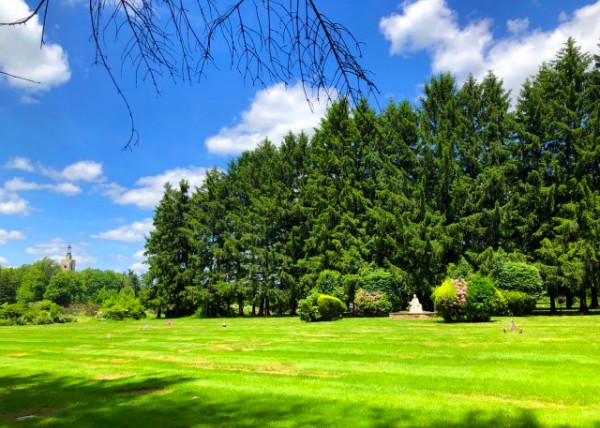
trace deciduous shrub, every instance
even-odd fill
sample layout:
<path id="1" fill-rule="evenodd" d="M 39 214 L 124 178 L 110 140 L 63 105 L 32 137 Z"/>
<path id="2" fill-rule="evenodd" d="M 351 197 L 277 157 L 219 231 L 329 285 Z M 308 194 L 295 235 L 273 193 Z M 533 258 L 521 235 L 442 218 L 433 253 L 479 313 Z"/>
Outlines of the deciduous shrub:
<path id="1" fill-rule="evenodd" d="M 298 314 L 301 320 L 308 322 L 323 321 L 332 321 L 342 318 L 342 313 L 346 310 L 345 306 L 341 300 L 333 296 L 321 294 L 314 292 L 305 299 L 299 301 Z"/>
<path id="2" fill-rule="evenodd" d="M 495 288 L 494 300 L 493 315 L 508 315 L 508 308 L 506 299 L 503 292 Z"/>
<path id="3" fill-rule="evenodd" d="M 320 293 L 313 293 L 304 299 L 300 300 L 298 304 L 298 314 L 301 320 L 308 322 L 313 322 L 321 320 L 321 315 L 317 301 Z"/>
<path id="4" fill-rule="evenodd" d="M 466 299 L 467 287 L 467 282 L 463 279 L 452 279 L 448 278 L 438 287 L 434 291 L 433 298 L 437 314 L 441 316 L 447 322 L 465 321 L 467 303 Z"/>
<path id="5" fill-rule="evenodd" d="M 494 309 L 496 291 L 491 278 L 479 275 L 473 275 L 468 282 L 466 298 L 466 312 L 465 316 L 467 321 L 474 322 L 480 322 L 489 321 Z"/>
<path id="6" fill-rule="evenodd" d="M 354 302 L 354 313 L 359 316 L 375 316 L 386 315 L 392 310 L 392 305 L 385 293 L 379 291 L 375 292 L 370 292 L 360 288 L 356 295 Z"/>
<path id="7" fill-rule="evenodd" d="M 437 313 L 444 318 L 445 321 L 450 322 L 464 321 L 471 322 L 489 321 L 494 310 L 496 291 L 490 278 L 478 275 L 474 275 L 468 283 L 465 279 L 446 279 L 440 286 L 435 289 L 433 296 Z"/>
<path id="8" fill-rule="evenodd" d="M 75 321 L 74 317 L 67 315 L 63 313 L 63 308 L 53 302 L 47 301 L 41 301 L 30 304 L 25 303 L 7 304 L 3 304 L 0 308 L 0 325 L 24 325 L 33 324 L 35 325 L 70 322 Z"/>
<path id="9" fill-rule="evenodd" d="M 321 316 L 321 321 L 329 321 L 336 320 L 342 318 L 342 315 L 346 308 L 343 302 L 336 297 L 322 294 L 317 297 L 317 302 Z"/>
<path id="10" fill-rule="evenodd" d="M 519 262 L 507 262 L 502 267 L 496 278 L 496 286 L 501 290 L 519 291 L 527 294 L 536 299 L 540 297 L 543 291 L 543 283 L 538 268 L 530 264 Z"/>
<path id="11" fill-rule="evenodd" d="M 506 303 L 506 307 L 509 313 L 513 315 L 519 316 L 531 314 L 534 310 L 536 306 L 536 298 L 533 297 L 521 291 L 513 291 L 508 290 L 502 291 L 502 295 L 503 295 Z"/>
<path id="12" fill-rule="evenodd" d="M 403 301 L 402 291 L 400 285 L 400 280 L 390 270 L 384 269 L 376 269 L 360 276 L 358 287 L 371 294 L 380 293 L 384 294 L 391 305 L 390 311 L 392 309 L 400 310 L 406 304 Z"/>
<path id="13" fill-rule="evenodd" d="M 128 318 L 138 319 L 145 318 L 146 314 L 144 308 L 139 300 L 135 296 L 134 290 L 131 287 L 127 286 L 120 291 L 118 295 L 112 295 L 104 301 L 101 309 L 97 315 L 98 318 L 105 319 L 122 320 Z"/>

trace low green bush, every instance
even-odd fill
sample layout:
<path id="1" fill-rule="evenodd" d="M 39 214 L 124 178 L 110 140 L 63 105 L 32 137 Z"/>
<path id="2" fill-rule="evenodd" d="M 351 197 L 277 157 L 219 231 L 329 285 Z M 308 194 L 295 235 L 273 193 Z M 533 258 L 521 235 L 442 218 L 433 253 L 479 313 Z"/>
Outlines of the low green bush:
<path id="1" fill-rule="evenodd" d="M 321 321 L 331 321 L 336 320 L 342 318 L 342 315 L 346 308 L 343 302 L 336 297 L 322 294 L 318 296 L 317 301 L 318 306 L 321 316 Z"/>
<path id="2" fill-rule="evenodd" d="M 493 314 L 500 316 L 507 315 L 509 314 L 508 309 L 506 298 L 503 292 L 495 288 L 494 299 L 493 310 Z"/>
<path id="3" fill-rule="evenodd" d="M 535 309 L 537 299 L 524 292 L 520 291 L 510 291 L 506 290 L 502 292 L 502 296 L 503 294 L 506 303 L 506 307 L 509 313 L 516 316 L 519 316 L 531 314 Z"/>
<path id="4" fill-rule="evenodd" d="M 392 305 L 385 293 L 381 292 L 370 292 L 361 288 L 356 294 L 354 302 L 354 314 L 358 316 L 377 316 L 386 315 L 392 310 Z"/>
<path id="5" fill-rule="evenodd" d="M 308 322 L 323 321 L 333 321 L 341 318 L 346 308 L 343 302 L 339 299 L 333 296 L 323 294 L 314 292 L 306 298 L 299 301 L 298 314 L 301 320 Z"/>
<path id="6" fill-rule="evenodd" d="M 0 325 L 38 325 L 69 322 L 75 321 L 74 317 L 67 315 L 63 313 L 64 308 L 48 300 L 32 303 L 26 303 L 4 304 L 0 307 Z"/>
<path id="7" fill-rule="evenodd" d="M 308 322 L 315 322 L 321 320 L 321 314 L 319 309 L 318 302 L 319 293 L 313 293 L 304 299 L 300 300 L 298 304 L 298 314 L 301 320 Z"/>
<path id="8" fill-rule="evenodd" d="M 111 295 L 104 301 L 101 309 L 97 313 L 97 318 L 103 319 L 122 320 L 128 318 L 138 319 L 145 318 L 146 314 L 143 306 L 138 298 L 136 298 L 132 288 L 128 286 L 124 288 L 116 295 Z"/>
<path id="9" fill-rule="evenodd" d="M 491 279 L 491 278 L 475 274 L 470 279 L 468 282 L 466 298 L 466 320 L 470 322 L 485 322 L 490 320 L 490 318 L 494 311 L 495 298 L 496 290 Z"/>
<path id="10" fill-rule="evenodd" d="M 544 291 L 543 282 L 537 267 L 523 262 L 507 262 L 502 267 L 495 280 L 497 287 L 501 290 L 519 291 L 527 294 L 535 298 L 539 298 Z"/>

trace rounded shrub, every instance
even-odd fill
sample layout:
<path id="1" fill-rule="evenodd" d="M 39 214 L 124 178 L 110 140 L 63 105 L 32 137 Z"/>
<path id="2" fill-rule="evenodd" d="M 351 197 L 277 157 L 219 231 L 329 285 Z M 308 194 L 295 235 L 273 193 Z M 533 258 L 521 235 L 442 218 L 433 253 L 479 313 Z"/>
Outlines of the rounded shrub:
<path id="1" fill-rule="evenodd" d="M 305 299 L 299 301 L 298 310 L 298 314 L 301 320 L 308 322 L 325 321 L 333 321 L 341 318 L 342 314 L 345 310 L 345 306 L 341 300 L 333 296 L 326 295 L 314 292 Z"/>
<path id="2" fill-rule="evenodd" d="M 385 293 L 379 291 L 372 293 L 361 288 L 356 294 L 354 302 L 354 314 L 358 316 L 377 316 L 386 315 L 392 310 L 392 305 Z"/>
<path id="3" fill-rule="evenodd" d="M 463 279 L 452 279 L 448 278 L 438 287 L 434 291 L 433 298 L 437 314 L 443 318 L 447 322 L 465 321 L 466 309 L 467 303 L 466 299 L 467 287 L 467 282 Z"/>
<path id="4" fill-rule="evenodd" d="M 535 309 L 536 305 L 536 299 L 530 295 L 524 292 L 520 291 L 513 291 L 507 290 L 502 292 L 506 305 L 507 311 L 511 314 L 517 316 L 527 315 L 532 313 Z"/>
<path id="5" fill-rule="evenodd" d="M 321 320 L 321 315 L 317 301 L 319 293 L 313 293 L 304 299 L 300 300 L 298 304 L 298 314 L 301 320 L 308 322 L 313 322 Z"/>
<path id="6" fill-rule="evenodd" d="M 493 314 L 501 316 L 502 315 L 509 315 L 508 309 L 507 302 L 503 292 L 495 288 Z"/>
<path id="7" fill-rule="evenodd" d="M 540 297 L 543 291 L 543 282 L 537 267 L 523 262 L 508 262 L 503 265 L 498 274 L 496 280 L 496 286 L 501 290 L 519 291 L 527 294 L 536 299 Z"/>
<path id="8" fill-rule="evenodd" d="M 318 306 L 321 316 L 321 321 L 331 321 L 336 320 L 342 318 L 342 315 L 346 308 L 342 301 L 336 297 L 322 294 L 318 296 L 317 301 Z"/>
<path id="9" fill-rule="evenodd" d="M 491 278 L 479 275 L 474 275 L 469 281 L 467 286 L 466 301 L 466 311 L 465 315 L 466 321 L 475 322 L 480 322 L 489 321 L 494 311 L 495 297 L 496 292 Z"/>

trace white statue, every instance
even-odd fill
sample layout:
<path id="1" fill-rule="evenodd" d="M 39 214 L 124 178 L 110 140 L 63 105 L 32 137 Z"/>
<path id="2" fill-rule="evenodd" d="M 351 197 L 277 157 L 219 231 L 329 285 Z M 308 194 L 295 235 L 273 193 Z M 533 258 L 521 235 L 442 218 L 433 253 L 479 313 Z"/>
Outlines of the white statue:
<path id="1" fill-rule="evenodd" d="M 423 311 L 422 306 L 419 301 L 419 300 L 416 295 L 417 294 L 413 294 L 413 297 L 409 304 L 409 313 L 422 313 Z"/>

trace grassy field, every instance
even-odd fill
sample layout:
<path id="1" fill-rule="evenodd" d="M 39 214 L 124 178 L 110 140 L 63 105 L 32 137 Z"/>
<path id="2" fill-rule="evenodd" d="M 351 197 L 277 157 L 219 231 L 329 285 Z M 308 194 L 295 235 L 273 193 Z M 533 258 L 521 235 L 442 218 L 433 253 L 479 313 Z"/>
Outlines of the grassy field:
<path id="1" fill-rule="evenodd" d="M 190 427 L 194 426 L 251 427 L 383 427 L 406 426 L 475 427 L 600 426 L 600 316 L 536 317 L 516 319 L 517 331 L 502 333 L 511 320 L 503 318 L 484 324 L 445 324 L 432 320 L 346 319 L 332 323 L 303 323 L 296 318 L 176 320 L 169 327 L 164 320 L 149 320 L 149 329 L 142 329 L 145 321 L 109 322 L 90 321 L 71 324 L 0 328 L 0 426 L 31 427 Z"/>

